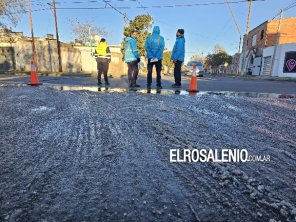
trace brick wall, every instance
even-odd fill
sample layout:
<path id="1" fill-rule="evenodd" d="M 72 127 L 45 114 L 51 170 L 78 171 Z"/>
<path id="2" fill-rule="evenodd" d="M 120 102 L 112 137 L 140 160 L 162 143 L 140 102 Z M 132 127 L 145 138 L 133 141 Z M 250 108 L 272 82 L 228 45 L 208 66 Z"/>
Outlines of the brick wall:
<path id="1" fill-rule="evenodd" d="M 248 36 L 248 50 L 255 48 L 262 48 L 272 46 L 276 45 L 275 44 L 279 20 L 269 20 L 260 25 L 252 30 L 250 32 Z M 279 44 L 295 43 L 296 41 L 296 18 L 285 18 L 281 20 L 281 21 Z M 256 37 L 256 44 L 252 46 L 253 38 L 255 35 Z"/>
<path id="2" fill-rule="evenodd" d="M 282 19 L 281 23 L 280 30 L 279 44 L 296 43 L 296 18 L 285 18 L 287 19 Z M 270 20 L 267 26 L 267 32 L 266 47 L 273 46 L 275 45 L 277 32 L 278 26 L 278 20 Z"/>
<path id="3" fill-rule="evenodd" d="M 265 44 L 266 38 L 267 26 L 267 22 L 265 22 L 254 29 L 249 33 L 248 38 L 248 50 L 252 49 L 253 48 L 263 48 Z M 256 35 L 256 44 L 254 45 L 252 45 L 254 35 L 255 37 Z"/>

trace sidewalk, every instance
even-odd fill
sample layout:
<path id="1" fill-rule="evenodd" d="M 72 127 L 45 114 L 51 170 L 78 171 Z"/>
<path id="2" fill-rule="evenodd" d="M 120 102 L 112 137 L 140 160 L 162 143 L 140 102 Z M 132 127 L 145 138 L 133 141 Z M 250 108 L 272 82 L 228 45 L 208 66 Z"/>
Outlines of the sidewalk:
<path id="1" fill-rule="evenodd" d="M 86 73 L 82 72 L 78 73 L 74 73 L 56 72 L 51 72 L 53 73 L 45 72 L 37 72 L 38 76 L 73 76 L 86 77 L 90 77 L 93 75 L 90 73 Z M 30 72 L 24 71 L 6 71 L 0 70 L 0 76 L 3 75 L 7 75 L 24 76 L 29 76 L 30 74 Z"/>
<path id="2" fill-rule="evenodd" d="M 253 80 L 261 80 L 278 81 L 287 81 L 296 82 L 296 76 L 295 78 L 289 77 L 280 77 L 268 76 L 264 76 L 246 75 L 238 75 L 236 78 L 234 74 L 206 74 L 214 78 L 224 77 L 244 79 Z"/>

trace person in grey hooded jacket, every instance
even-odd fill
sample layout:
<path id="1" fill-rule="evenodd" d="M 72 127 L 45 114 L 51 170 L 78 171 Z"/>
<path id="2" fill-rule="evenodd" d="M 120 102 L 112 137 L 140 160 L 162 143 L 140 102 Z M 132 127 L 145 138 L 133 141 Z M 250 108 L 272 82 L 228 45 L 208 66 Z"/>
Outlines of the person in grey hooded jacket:
<path id="1" fill-rule="evenodd" d="M 147 84 L 147 88 L 151 89 L 152 79 L 152 74 L 153 66 L 157 67 L 156 68 L 157 76 L 157 88 L 161 89 L 162 88 L 161 83 L 161 72 L 162 66 L 163 52 L 165 47 L 165 43 L 164 39 L 160 34 L 160 30 L 159 26 L 155 26 L 153 30 L 153 32 L 146 40 L 145 46 L 146 52 L 146 56 L 148 60 L 148 65 Z"/>

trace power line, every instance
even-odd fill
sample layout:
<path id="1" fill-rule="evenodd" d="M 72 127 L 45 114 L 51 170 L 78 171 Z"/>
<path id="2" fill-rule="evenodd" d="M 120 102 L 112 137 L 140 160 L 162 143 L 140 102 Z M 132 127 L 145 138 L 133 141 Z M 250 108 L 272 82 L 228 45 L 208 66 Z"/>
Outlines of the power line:
<path id="1" fill-rule="evenodd" d="M 223 5 L 228 4 L 225 2 L 221 2 L 201 3 L 188 4 L 170 5 L 163 5 L 143 6 L 135 6 L 137 7 L 123 6 L 115 7 L 109 3 L 111 2 L 107 0 L 103 0 L 104 3 L 110 7 L 61 7 L 57 7 L 58 10 L 103 10 L 112 9 L 118 12 L 119 13 L 123 16 L 125 16 L 125 14 L 119 10 L 125 10 L 138 8 L 138 9 L 159 8 L 159 9 L 164 8 L 169 8 L 190 7 L 206 6 L 215 5 Z M 238 1 L 232 1 L 228 3 L 232 4 L 236 4 L 249 2 L 245 0 L 240 0 Z M 9 15 L 22 13 L 26 13 L 29 11 L 16 11 L 18 12 L 10 13 L 6 13 L 3 15 Z M 37 9 L 31 11 L 34 12 L 50 10 L 50 8 L 40 8 L 42 9 Z M 119 1 L 133 1 L 135 2 L 137 0 L 116 0 Z M 265 0 L 257 0 L 257 2 L 260 1 L 267 1 Z M 91 2 L 97 2 L 98 4 L 98 1 L 88 1 Z M 84 3 L 86 2 L 77 2 L 76 3 Z M 131 19 L 126 18 L 129 20 Z M 38 0 L 34 1 L 37 2 L 37 1 Z M 69 2 L 67 3 L 71 3 L 71 2 Z"/>
<path id="2" fill-rule="evenodd" d="M 296 0 L 295 0 L 283 9 L 281 10 L 284 12 L 290 10 L 292 8 L 296 7 Z M 274 16 L 272 20 L 273 20 L 282 13 L 280 12 L 278 13 Z"/>
<path id="3" fill-rule="evenodd" d="M 58 1 L 56 2 L 57 4 L 66 3 L 80 4 L 87 3 L 95 3 L 106 2 L 111 3 L 116 1 L 117 2 L 138 2 L 138 0 L 89 0 L 85 1 Z M 191 5 L 204 5 L 213 4 L 211 3 L 192 3 L 190 4 L 181 4 L 181 6 L 186 5 L 190 6 Z M 36 2 L 38 3 L 44 2 L 46 3 L 50 1 L 42 1 L 40 2 L 40 0 L 32 0 L 32 2 Z M 224 4 L 226 3 L 220 2 L 214 3 L 216 4 Z M 246 2 L 249 0 L 243 0 L 240 2 Z M 174 4 L 175 6 L 179 6 L 179 4 Z M 259 1 L 267 1 L 265 0 L 256 0 Z"/>
<path id="4" fill-rule="evenodd" d="M 144 8 L 143 4 L 139 1 L 141 0 L 136 0 L 140 6 L 141 7 L 142 7 L 145 12 L 149 15 L 150 15 L 146 9 L 147 8 Z"/>
<path id="5" fill-rule="evenodd" d="M 284 9 L 284 11 L 287 11 L 291 9 L 292 8 L 296 7 L 296 1 L 295 4 L 288 7 L 289 8 Z"/>
<path id="6" fill-rule="evenodd" d="M 113 9 L 123 16 L 125 19 L 130 20 L 125 13 L 122 12 L 117 8 L 110 4 L 107 0 L 103 0 L 104 3 L 105 1 L 106 5 L 108 5 Z"/>
<path id="7" fill-rule="evenodd" d="M 116 9 L 132 9 L 136 8 L 140 9 L 157 8 L 172 8 L 187 7 L 204 6 L 217 5 L 221 5 L 228 4 L 225 2 L 219 2 L 201 3 L 181 4 L 164 5 L 160 5 L 144 6 L 137 0 L 117 0 L 115 1 L 122 2 L 130 1 L 133 2 L 139 2 L 140 5 L 135 7 L 128 6 L 124 6 L 114 7 L 109 3 L 112 1 L 108 0 L 101 0 L 106 4 L 108 4 L 111 8 Z M 102 1 L 94 0 L 90 0 L 88 1 L 82 1 L 62 2 L 57 2 L 57 4 L 68 3 L 76 4 L 91 3 L 98 3 Z M 59 7 L 59 9 L 97 9 L 99 8 L 91 7 L 76 7 L 78 8 L 70 7 Z M 243 3 L 249 2 L 245 0 L 239 0 L 237 1 L 231 1 L 228 3 L 232 4 Z M 265 0 L 257 0 L 257 2 L 260 1 L 267 1 Z"/>
<path id="8" fill-rule="evenodd" d="M 165 5 L 161 5 L 143 6 L 144 5 L 132 7 L 130 6 L 121 6 L 115 8 L 117 9 L 134 9 L 136 8 L 141 9 L 158 8 L 171 8 L 188 7 L 206 6 L 215 5 L 223 5 L 228 4 L 225 2 L 213 2 L 209 3 L 201 3 L 183 4 Z M 58 9 L 97 9 L 95 8 L 90 7 L 82 8 L 84 7 L 78 8 L 74 8 L 70 7 L 66 8 L 61 7 Z M 240 0 L 238 1 L 231 1 L 228 3 L 232 4 L 245 3 L 249 1 L 244 0 Z M 265 0 L 256 0 L 259 1 L 267 1 Z M 103 1 L 106 2 L 108 1 Z"/>

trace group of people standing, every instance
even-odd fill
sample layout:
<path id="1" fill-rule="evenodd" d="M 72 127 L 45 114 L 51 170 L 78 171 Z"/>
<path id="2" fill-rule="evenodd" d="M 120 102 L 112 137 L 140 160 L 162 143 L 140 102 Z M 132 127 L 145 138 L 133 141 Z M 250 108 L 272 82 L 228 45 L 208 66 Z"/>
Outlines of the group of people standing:
<path id="1" fill-rule="evenodd" d="M 156 85 L 158 89 L 162 89 L 161 77 L 163 54 L 165 47 L 165 43 L 164 39 L 160 34 L 160 29 L 158 26 L 154 26 L 152 34 L 146 39 L 145 45 L 146 53 L 146 58 L 148 59 L 148 63 L 147 67 L 148 71 L 147 76 L 147 89 L 151 89 L 152 81 L 152 76 L 153 68 L 155 65 L 157 76 L 156 81 Z M 137 81 L 139 70 L 140 55 L 138 51 L 137 42 L 136 38 L 138 34 L 136 30 L 135 30 L 130 33 L 130 36 L 126 38 L 125 43 L 125 50 L 124 59 L 128 66 L 128 73 L 129 87 L 133 88 L 136 87 L 140 87 L 137 83 Z M 171 59 L 174 63 L 174 72 L 175 84 L 172 85 L 173 88 L 181 88 L 181 68 L 184 61 L 185 55 L 185 46 L 184 29 L 178 29 L 176 35 L 176 41 L 173 48 Z M 106 43 L 105 39 L 102 39 L 99 45 L 96 50 L 97 55 L 98 73 L 98 85 L 102 84 L 101 81 L 101 76 L 103 72 L 104 78 L 106 85 L 109 85 L 108 76 L 107 76 L 110 59 L 110 51 Z"/>

